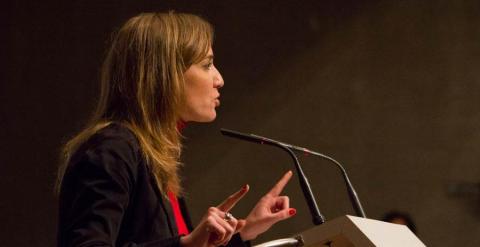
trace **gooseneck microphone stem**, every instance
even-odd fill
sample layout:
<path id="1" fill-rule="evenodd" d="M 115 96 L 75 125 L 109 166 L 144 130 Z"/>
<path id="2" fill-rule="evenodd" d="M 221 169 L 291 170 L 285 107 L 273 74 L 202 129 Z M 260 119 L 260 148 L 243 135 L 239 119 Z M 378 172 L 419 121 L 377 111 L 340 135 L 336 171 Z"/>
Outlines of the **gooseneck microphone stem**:
<path id="1" fill-rule="evenodd" d="M 312 217 L 312 221 L 314 225 L 319 225 L 325 223 L 325 218 L 320 212 L 312 191 L 308 180 L 303 171 L 297 157 L 292 150 L 284 146 L 279 143 L 269 142 L 265 142 L 265 144 L 269 144 L 280 148 L 284 150 L 289 153 L 293 160 L 298 174 L 298 176 L 302 191 L 306 200 Z"/>
<path id="2" fill-rule="evenodd" d="M 364 211 L 363 207 L 353 186 L 343 166 L 337 161 L 331 157 L 305 148 L 292 145 L 284 143 L 281 144 L 292 150 L 298 151 L 320 157 L 329 161 L 333 162 L 340 170 L 345 182 L 351 204 L 355 211 L 357 216 L 361 217 L 366 218 L 366 215 Z M 262 139 L 267 139 L 267 138 L 251 134 L 255 137 Z"/>
<path id="3" fill-rule="evenodd" d="M 339 162 L 332 158 L 323 154 L 316 152 L 303 148 L 302 150 L 297 149 L 293 149 L 317 156 L 330 161 L 334 163 L 340 170 L 346 184 L 346 186 L 351 203 L 355 211 L 357 216 L 361 217 L 366 218 L 366 215 L 356 192 L 344 168 Z"/>
<path id="4" fill-rule="evenodd" d="M 306 177 L 296 156 L 293 151 L 282 143 L 266 138 L 258 138 L 258 136 L 249 135 L 234 131 L 225 129 L 221 129 L 221 133 L 227 136 L 236 138 L 256 143 L 265 144 L 273 146 L 278 147 L 284 150 L 290 155 L 294 162 L 298 175 L 300 185 L 312 217 L 312 221 L 314 225 L 319 225 L 325 223 L 325 218 L 320 212 L 318 206 L 311 190 L 311 188 L 307 178 Z"/>
<path id="5" fill-rule="evenodd" d="M 239 132 L 223 129 L 221 129 L 222 134 L 252 142 L 263 144 L 268 144 L 280 147 L 288 152 L 293 158 L 296 164 L 297 170 L 300 176 L 299 177 L 305 178 L 307 188 L 310 194 L 312 194 L 308 181 L 305 177 L 299 163 L 297 157 L 293 153 L 293 151 L 297 151 L 317 156 L 330 161 L 334 163 L 340 170 L 345 182 L 350 200 L 353 207 L 355 211 L 357 216 L 361 217 L 366 218 L 366 215 L 356 192 L 343 166 L 339 162 L 332 158 L 328 156 L 305 148 L 292 145 L 273 140 L 268 138 L 252 134 L 244 134 Z M 308 204 L 309 200 L 303 187 L 302 182 L 300 182 L 306 199 Z M 318 210 L 313 195 L 311 197 L 318 212 Z M 312 212 L 312 208 L 310 208 L 311 212 Z M 312 217 L 315 219 L 312 213 Z M 323 216 L 319 215 L 324 219 Z"/>

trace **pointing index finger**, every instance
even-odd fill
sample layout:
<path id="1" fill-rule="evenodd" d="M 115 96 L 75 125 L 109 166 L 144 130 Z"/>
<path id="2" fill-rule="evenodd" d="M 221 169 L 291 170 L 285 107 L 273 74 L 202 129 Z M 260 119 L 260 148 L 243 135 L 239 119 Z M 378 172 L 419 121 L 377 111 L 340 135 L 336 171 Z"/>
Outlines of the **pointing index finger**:
<path id="1" fill-rule="evenodd" d="M 268 193 L 269 195 L 274 196 L 279 196 L 283 189 L 289 181 L 293 174 L 292 171 L 288 171 L 274 186 Z"/>
<path id="2" fill-rule="evenodd" d="M 219 205 L 218 204 L 218 209 L 220 209 L 222 211 L 227 212 L 231 210 L 236 204 L 240 199 L 242 199 L 245 194 L 249 191 L 249 187 L 248 185 L 244 185 L 240 190 L 231 195 L 224 201 Z"/>

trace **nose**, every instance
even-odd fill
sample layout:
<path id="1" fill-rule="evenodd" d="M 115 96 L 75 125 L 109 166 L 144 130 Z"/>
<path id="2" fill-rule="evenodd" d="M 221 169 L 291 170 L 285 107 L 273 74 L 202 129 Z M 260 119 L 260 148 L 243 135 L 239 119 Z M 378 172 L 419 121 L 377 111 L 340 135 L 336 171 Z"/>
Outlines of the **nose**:
<path id="1" fill-rule="evenodd" d="M 222 88 L 224 85 L 224 81 L 222 76 L 219 71 L 215 68 L 215 73 L 216 71 L 214 79 L 214 87 L 217 88 Z"/>

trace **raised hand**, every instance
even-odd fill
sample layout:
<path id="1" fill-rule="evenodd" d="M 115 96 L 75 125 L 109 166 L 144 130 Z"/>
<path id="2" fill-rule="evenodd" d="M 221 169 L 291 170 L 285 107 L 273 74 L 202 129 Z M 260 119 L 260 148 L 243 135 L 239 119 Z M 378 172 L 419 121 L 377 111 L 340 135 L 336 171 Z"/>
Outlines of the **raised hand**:
<path id="1" fill-rule="evenodd" d="M 268 230 L 271 226 L 279 221 L 287 219 L 296 214 L 296 210 L 289 207 L 289 198 L 286 196 L 280 196 L 281 192 L 292 176 L 292 172 L 288 171 L 267 194 L 262 197 L 246 218 L 244 223 L 240 220 L 244 225 L 240 232 L 240 234 L 243 240 L 251 240 L 255 238 L 260 234 Z"/>
<path id="2" fill-rule="evenodd" d="M 233 235 L 241 230 L 245 225 L 245 220 L 238 220 L 228 213 L 236 204 L 249 190 L 249 186 L 245 185 L 237 192 L 229 196 L 226 200 L 216 207 L 210 207 L 196 228 L 189 235 L 182 237 L 180 241 L 182 246 L 188 247 L 193 246 L 209 247 L 222 245 L 226 245 Z"/>

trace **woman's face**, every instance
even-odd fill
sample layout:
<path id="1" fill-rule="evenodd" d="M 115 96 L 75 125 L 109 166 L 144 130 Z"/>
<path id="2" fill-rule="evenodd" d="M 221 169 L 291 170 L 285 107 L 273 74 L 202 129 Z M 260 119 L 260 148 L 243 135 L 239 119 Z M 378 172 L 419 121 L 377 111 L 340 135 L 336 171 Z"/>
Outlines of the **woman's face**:
<path id="1" fill-rule="evenodd" d="M 205 58 L 198 63 L 191 65 L 184 74 L 185 82 L 185 100 L 183 106 L 181 107 L 180 114 L 181 119 L 186 122 L 192 121 L 199 122 L 208 122 L 213 121 L 216 117 L 216 112 L 215 108 L 220 105 L 219 95 L 220 96 L 219 90 L 224 84 L 223 78 L 213 64 L 213 50 L 210 48 L 206 58 Z"/>

